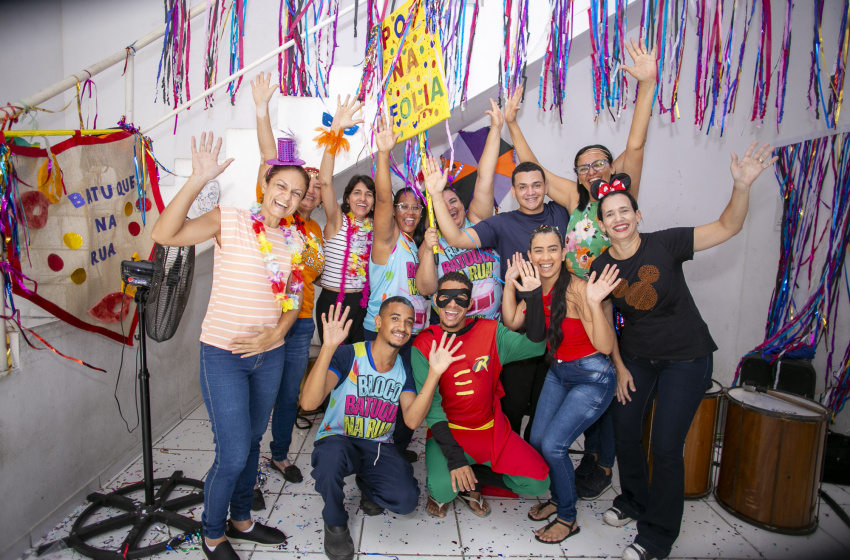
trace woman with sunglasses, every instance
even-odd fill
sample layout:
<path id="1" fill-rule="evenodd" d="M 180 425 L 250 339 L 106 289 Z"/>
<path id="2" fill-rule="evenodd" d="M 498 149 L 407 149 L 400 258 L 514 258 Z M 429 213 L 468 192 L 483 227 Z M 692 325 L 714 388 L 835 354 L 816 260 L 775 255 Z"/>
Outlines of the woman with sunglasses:
<path id="1" fill-rule="evenodd" d="M 571 213 L 565 236 L 568 269 L 580 278 L 586 279 L 593 261 L 610 246 L 607 236 L 602 232 L 596 217 L 598 202 L 590 196 L 590 184 L 598 179 L 608 182 L 615 173 L 622 172 L 631 177 L 631 193 L 637 198 L 640 185 L 646 140 L 657 76 L 655 47 L 649 53 L 644 45 L 638 45 L 633 38 L 626 48 L 633 61 L 633 65 L 621 67 L 638 81 L 638 93 L 625 151 L 615 160 L 607 147 L 596 144 L 581 148 L 575 156 L 574 165 L 577 182 L 545 170 L 549 181 L 549 195 Z M 609 414 L 605 414 L 598 422 L 588 428 L 585 434 L 583 459 L 576 471 L 577 492 L 582 499 L 591 500 L 597 498 L 612 485 L 612 470 L 615 458 L 613 428 Z M 506 104 L 505 118 L 520 161 L 537 161 L 516 122 L 516 117 L 522 93 L 521 88 Z M 611 356 L 619 375 L 628 377 L 616 346 Z"/>
<path id="2" fill-rule="evenodd" d="M 619 282 L 615 266 L 605 268 L 598 276 L 594 273 L 585 281 L 566 270 L 564 239 L 556 226 L 542 226 L 534 231 L 529 242 L 528 263 L 519 252 L 509 261 L 503 305 L 503 321 L 507 327 L 515 330 L 524 326 L 526 301 L 516 303 L 516 289 L 529 290 L 528 282 L 542 287 L 545 320 L 547 331 L 547 354 L 551 361 L 537 405 L 530 440 L 531 445 L 542 455 L 549 467 L 551 499 L 532 507 L 527 516 L 533 521 L 543 521 L 556 514 L 555 520 L 540 528 L 535 535 L 536 540 L 548 544 L 557 544 L 578 533 L 574 472 L 569 450 L 576 438 L 605 411 L 614 396 L 616 385 L 616 371 L 608 356 L 616 342 L 611 318 L 611 304 L 602 302 Z M 522 287 L 516 280 L 522 276 Z"/>

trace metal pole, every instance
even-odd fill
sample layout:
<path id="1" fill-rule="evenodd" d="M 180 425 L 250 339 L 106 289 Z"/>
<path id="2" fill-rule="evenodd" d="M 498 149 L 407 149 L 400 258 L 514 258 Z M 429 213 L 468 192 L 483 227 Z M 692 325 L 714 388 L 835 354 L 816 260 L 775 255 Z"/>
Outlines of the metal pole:
<path id="1" fill-rule="evenodd" d="M 147 287 L 139 287 L 135 295 L 136 307 L 138 318 L 140 365 L 138 375 L 142 436 L 143 469 L 145 492 L 145 504 L 151 507 L 154 503 L 154 487 L 150 409 L 149 374 L 147 366 L 145 308 L 148 292 Z"/>
<path id="2" fill-rule="evenodd" d="M 134 123 L 134 73 L 135 47 L 128 47 L 126 50 L 127 54 L 126 63 L 126 68 L 124 80 L 125 90 L 125 121 L 128 123 Z"/>

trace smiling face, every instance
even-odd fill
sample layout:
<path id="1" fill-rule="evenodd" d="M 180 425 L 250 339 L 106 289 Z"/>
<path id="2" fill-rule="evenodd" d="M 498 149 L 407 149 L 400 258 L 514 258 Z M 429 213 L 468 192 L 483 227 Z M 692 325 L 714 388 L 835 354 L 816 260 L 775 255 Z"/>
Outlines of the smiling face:
<path id="1" fill-rule="evenodd" d="M 352 213 L 357 220 L 361 221 L 365 219 L 373 209 L 374 203 L 374 193 L 362 182 L 358 182 L 354 187 L 348 197 L 347 201 Z"/>
<path id="2" fill-rule="evenodd" d="M 511 191 L 517 201 L 521 211 L 525 213 L 539 213 L 543 207 L 545 197 L 547 193 L 547 188 L 542 174 L 538 171 L 528 171 L 524 172 L 516 173 Z"/>
<path id="3" fill-rule="evenodd" d="M 606 182 L 609 182 L 613 173 L 613 166 L 608 162 L 607 155 L 602 150 L 594 149 L 590 149 L 578 157 L 576 168 L 580 168 L 585 165 L 590 166 L 586 174 L 577 174 L 578 181 L 585 189 L 590 190 L 590 186 L 594 180 L 601 179 Z M 593 167 L 594 162 L 604 161 L 605 165 L 597 169 Z"/>
<path id="4" fill-rule="evenodd" d="M 601 224 L 602 228 L 612 241 L 626 241 L 638 235 L 637 227 L 641 218 L 641 210 L 635 210 L 629 197 L 622 193 L 613 193 L 604 197 L 600 203 Z"/>
<path id="5" fill-rule="evenodd" d="M 388 305 L 379 315 L 375 317 L 375 324 L 377 331 L 377 336 L 394 348 L 401 348 L 407 343 L 411 336 L 414 323 L 414 310 L 409 306 L 403 303 L 397 302 L 393 302 Z"/>
<path id="6" fill-rule="evenodd" d="M 280 169 L 266 179 L 262 186 L 263 197 L 262 212 L 266 218 L 279 220 L 293 214 L 304 197 L 307 190 L 303 175 L 294 169 Z"/>
<path id="7" fill-rule="evenodd" d="M 443 196 L 452 219 L 459 228 L 463 228 L 465 222 L 466 210 L 457 193 L 449 189 L 445 189 L 443 192 Z"/>
<path id="8" fill-rule="evenodd" d="M 559 276 L 561 268 L 561 263 L 565 260 L 567 250 L 562 245 L 560 237 L 556 232 L 538 233 L 532 237 L 528 254 L 531 262 L 538 270 L 541 282 L 548 281 L 554 281 Z"/>
<path id="9" fill-rule="evenodd" d="M 435 298 L 441 328 L 447 332 L 455 332 L 461 329 L 466 323 L 466 316 L 471 304 L 471 297 L 472 291 L 470 287 L 458 281 L 453 280 L 449 280 L 442 283 L 438 289 Z"/>
<path id="10" fill-rule="evenodd" d="M 321 201 L 321 183 L 317 177 L 311 177 L 309 185 L 305 194 L 301 202 L 298 207 L 299 212 L 309 214 L 316 208 Z"/>
<path id="11" fill-rule="evenodd" d="M 400 195 L 394 208 L 394 216 L 399 229 L 403 232 L 409 235 L 413 234 L 419 222 L 422 217 L 423 209 L 421 201 L 409 190 L 404 192 Z"/>

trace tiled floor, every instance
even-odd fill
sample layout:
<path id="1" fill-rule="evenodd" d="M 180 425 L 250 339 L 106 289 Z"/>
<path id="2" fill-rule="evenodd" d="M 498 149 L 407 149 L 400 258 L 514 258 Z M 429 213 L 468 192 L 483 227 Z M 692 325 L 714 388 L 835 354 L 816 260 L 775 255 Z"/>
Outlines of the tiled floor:
<path id="1" fill-rule="evenodd" d="M 435 520 L 425 513 L 424 429 L 419 428 L 410 447 L 421 455 L 413 469 L 423 491 L 420 506 L 415 513 L 403 516 L 386 513 L 376 517 L 365 517 L 359 510 L 358 491 L 352 480 L 346 505 L 351 518 L 350 527 L 359 551 L 358 560 L 377 560 L 395 558 L 399 560 L 502 557 L 583 558 L 619 558 L 623 548 L 634 540 L 634 524 L 615 529 L 603 523 L 602 514 L 616 495 L 617 488 L 610 489 L 598 500 L 578 503 L 581 533 L 560 545 L 546 545 L 534 541 L 532 531 L 541 524 L 528 522 L 526 512 L 536 500 L 527 498 L 509 499 L 491 498 L 492 514 L 481 520 L 458 502 L 444 520 Z M 702 500 L 686 502 L 681 534 L 670 558 L 850 559 L 850 530 L 827 505 L 821 503 L 818 529 L 814 534 L 804 537 L 785 536 L 759 529 L 730 515 L 711 496 Z M 264 478 L 263 487 L 267 508 L 255 517 L 281 529 L 291 537 L 282 549 L 247 546 L 235 546 L 243 560 L 319 560 L 325 558 L 322 550 L 323 524 L 321 518 L 322 501 L 314 488 L 309 465 L 318 420 L 314 419 L 310 431 L 295 429 L 290 459 L 304 472 L 305 480 L 298 484 L 289 483 L 267 467 L 269 432 L 264 438 L 261 449 L 261 465 Z M 184 476 L 203 479 L 212 463 L 214 447 L 205 408 L 201 406 L 154 445 L 155 476 L 166 476 L 176 469 L 184 470 Z M 141 480 L 142 464 L 140 458 L 107 486 L 112 489 Z M 850 489 L 825 484 L 824 489 L 841 505 L 850 510 Z M 41 558 L 49 560 L 76 560 L 83 557 L 78 553 L 64 548 L 60 544 Z M 66 521 L 45 537 L 44 543 L 63 537 L 83 508 L 82 504 Z M 183 548 L 160 555 L 202 559 L 203 555 L 196 545 L 184 544 Z M 155 526 L 148 536 L 151 542 L 166 539 L 164 527 Z M 120 542 L 121 536 L 107 534 L 100 539 L 104 542 Z M 200 518 L 201 507 L 186 510 L 193 517 Z"/>

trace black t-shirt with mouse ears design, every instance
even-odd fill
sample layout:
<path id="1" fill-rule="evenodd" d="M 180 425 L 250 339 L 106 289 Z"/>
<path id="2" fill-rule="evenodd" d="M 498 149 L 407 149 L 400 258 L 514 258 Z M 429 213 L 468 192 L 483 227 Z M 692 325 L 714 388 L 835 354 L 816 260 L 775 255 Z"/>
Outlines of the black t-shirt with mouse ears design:
<path id="1" fill-rule="evenodd" d="M 699 358 L 714 352 L 717 348 L 688 288 L 681 264 L 693 258 L 694 227 L 687 227 L 640 234 L 641 243 L 634 256 L 623 260 L 614 259 L 609 250 L 595 259 L 590 269 L 598 276 L 606 265 L 617 264 L 621 281 L 609 297 L 623 314 L 625 325 L 620 342 L 621 353 L 652 359 L 682 361 Z"/>

